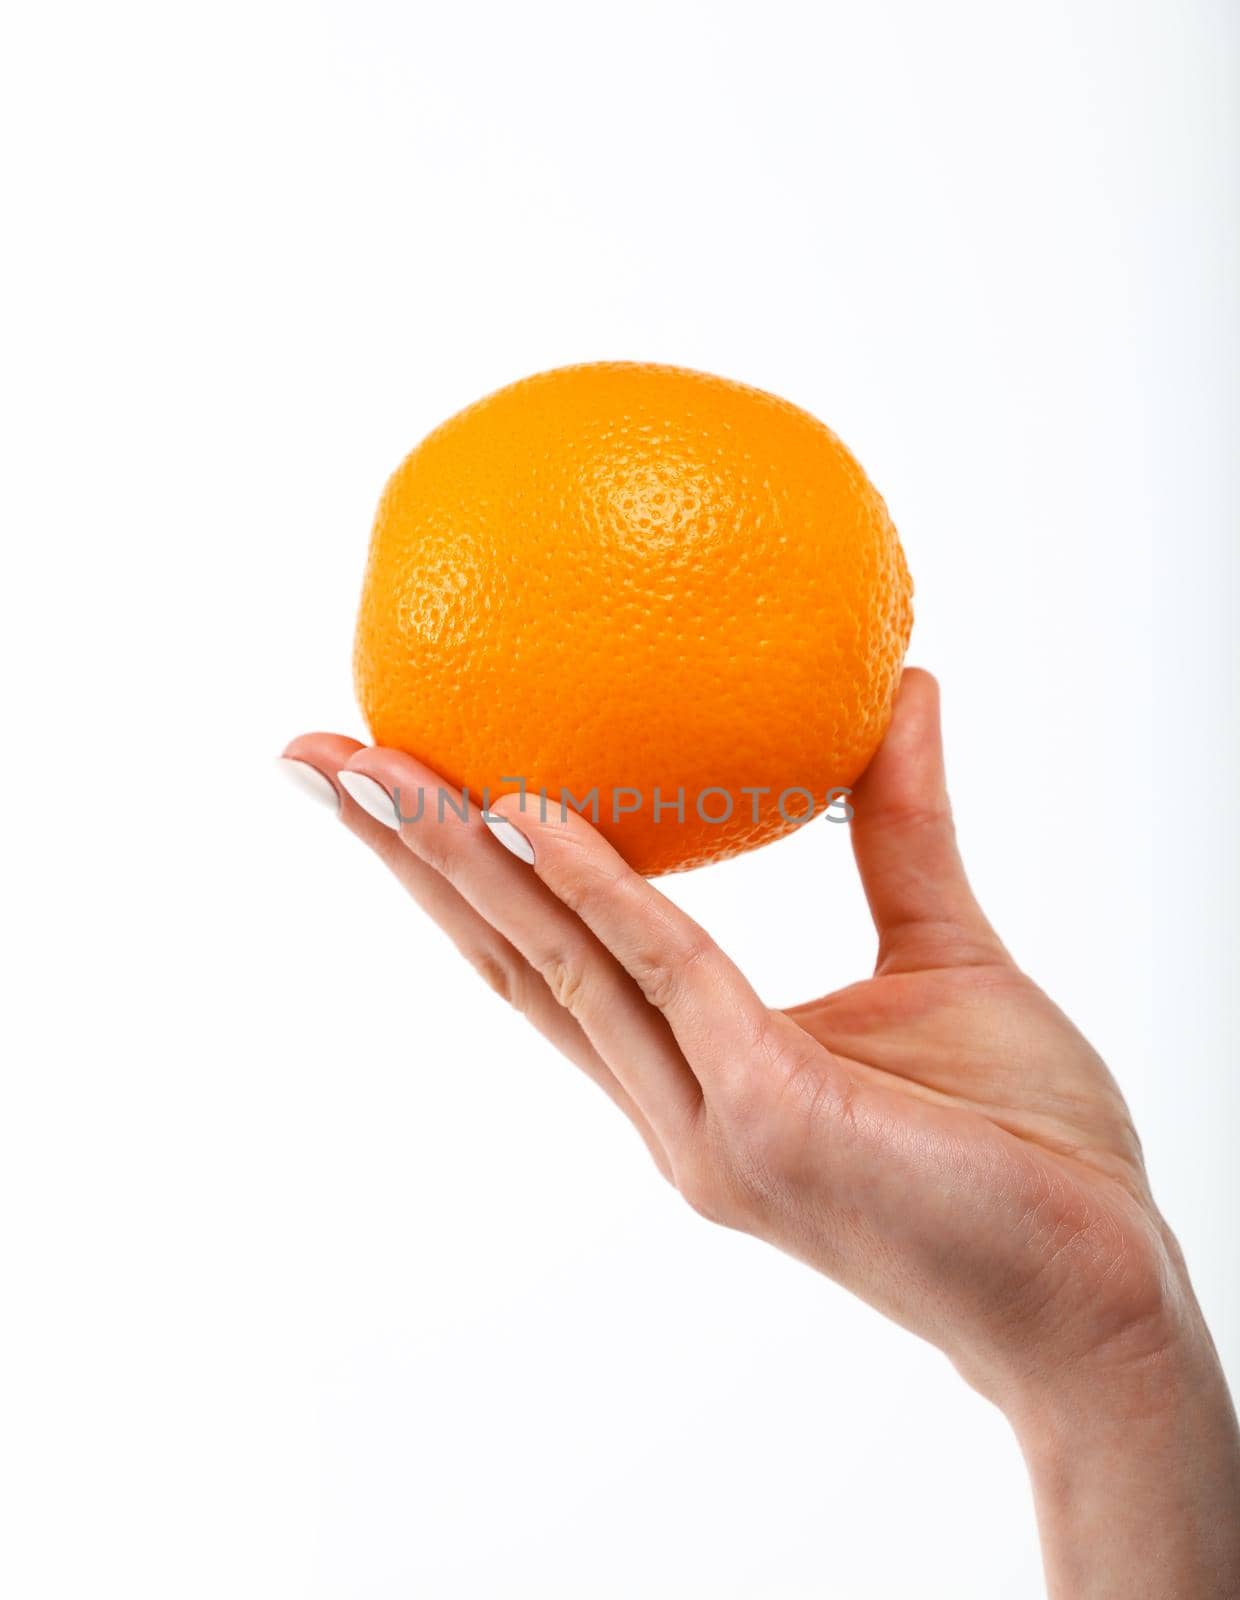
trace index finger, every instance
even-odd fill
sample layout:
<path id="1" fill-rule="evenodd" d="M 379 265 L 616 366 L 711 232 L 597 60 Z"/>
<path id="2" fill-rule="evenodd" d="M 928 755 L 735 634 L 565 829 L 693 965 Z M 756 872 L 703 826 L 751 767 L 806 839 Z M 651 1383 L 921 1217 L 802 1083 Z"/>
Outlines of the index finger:
<path id="1" fill-rule="evenodd" d="M 732 1089 L 744 1077 L 744 1060 L 770 1039 L 771 1014 L 736 966 L 698 924 L 630 866 L 588 821 L 571 808 L 552 808 L 545 817 L 519 795 L 507 795 L 492 803 L 487 819 L 499 838 L 527 860 L 531 850 L 533 871 L 577 915 L 635 981 L 648 1002 L 662 1012 L 703 1091 Z M 506 830 L 513 829 L 528 848 L 522 853 Z"/>

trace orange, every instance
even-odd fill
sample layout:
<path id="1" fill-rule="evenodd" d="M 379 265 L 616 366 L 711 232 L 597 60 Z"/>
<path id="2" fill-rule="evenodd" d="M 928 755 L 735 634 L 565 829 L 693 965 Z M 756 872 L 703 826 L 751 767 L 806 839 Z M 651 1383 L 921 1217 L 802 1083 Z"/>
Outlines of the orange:
<path id="1" fill-rule="evenodd" d="M 843 817 L 847 789 L 864 769 L 887 727 L 911 626 L 911 579 L 886 505 L 839 438 L 807 412 L 759 390 L 697 372 L 646 363 L 597 363 L 544 372 L 489 395 L 435 429 L 388 481 L 372 535 L 354 651 L 357 694 L 376 743 L 413 753 L 478 802 L 518 788 L 585 811 L 635 868 L 649 875 L 700 865 L 767 842 L 831 805 Z"/>

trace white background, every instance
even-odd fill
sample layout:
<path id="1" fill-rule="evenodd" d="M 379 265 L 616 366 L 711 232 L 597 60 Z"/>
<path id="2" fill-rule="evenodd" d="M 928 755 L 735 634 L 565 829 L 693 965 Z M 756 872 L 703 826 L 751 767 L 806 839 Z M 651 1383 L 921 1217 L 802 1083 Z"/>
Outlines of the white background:
<path id="1" fill-rule="evenodd" d="M 3 193 L 5 909 L 10 932 L 0 1176 L 5 1591 L 14 1596 L 378 1600 L 1037 1596 L 1040 1567 L 1021 1462 L 1003 1423 L 934 1353 L 795 1263 L 696 1219 L 656 1177 L 626 1124 L 480 985 L 350 837 L 278 780 L 271 757 L 307 727 L 362 731 L 350 689 L 350 635 L 371 513 L 386 474 L 433 423 L 503 381 L 578 358 L 668 359 L 768 386 L 816 412 L 848 440 L 890 502 L 918 585 L 912 659 L 942 677 L 953 793 L 971 873 L 1010 946 L 1105 1052 L 1133 1103 L 1157 1193 L 1182 1242 L 1233 1378 L 1240 1372 L 1235 845 L 1238 20 L 1229 0 L 1039 4 L 391 4 L 13 6 L 0 45 Z M 873 948 L 842 829 L 821 825 L 759 854 L 668 883 L 779 1003 L 865 974 Z"/>

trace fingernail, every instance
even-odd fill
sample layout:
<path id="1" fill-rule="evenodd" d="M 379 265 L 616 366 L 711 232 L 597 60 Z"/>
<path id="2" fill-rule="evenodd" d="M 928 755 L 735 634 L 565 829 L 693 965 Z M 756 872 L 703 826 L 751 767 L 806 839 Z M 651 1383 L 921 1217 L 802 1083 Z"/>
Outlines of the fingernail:
<path id="1" fill-rule="evenodd" d="M 338 781 L 356 804 L 373 819 L 394 831 L 399 829 L 400 823 L 395 801 L 377 781 L 363 774 L 349 770 L 343 770 L 337 773 Z"/>
<path id="2" fill-rule="evenodd" d="M 481 817 L 494 837 L 508 850 L 524 862 L 532 865 L 535 859 L 533 846 L 525 835 L 505 817 L 484 810 Z"/>
<path id="3" fill-rule="evenodd" d="M 308 763 L 292 757 L 279 757 L 277 761 L 278 766 L 297 787 L 325 808 L 330 808 L 333 813 L 338 813 L 340 806 L 338 793 L 327 776 Z"/>

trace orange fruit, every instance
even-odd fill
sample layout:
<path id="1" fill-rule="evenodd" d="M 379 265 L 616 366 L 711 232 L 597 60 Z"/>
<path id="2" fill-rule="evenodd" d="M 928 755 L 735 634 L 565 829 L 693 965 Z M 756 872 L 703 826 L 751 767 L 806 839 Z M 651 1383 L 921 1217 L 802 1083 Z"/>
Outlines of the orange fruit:
<path id="1" fill-rule="evenodd" d="M 585 811 L 634 867 L 648 875 L 699 865 L 765 843 L 826 808 L 862 773 L 887 727 L 911 626 L 911 580 L 885 503 L 838 437 L 805 411 L 764 392 L 706 374 L 648 363 L 597 363 L 544 372 L 488 395 L 435 429 L 388 481 L 373 531 L 355 640 L 356 693 L 376 743 L 413 753 L 480 803 L 519 787 Z"/>

